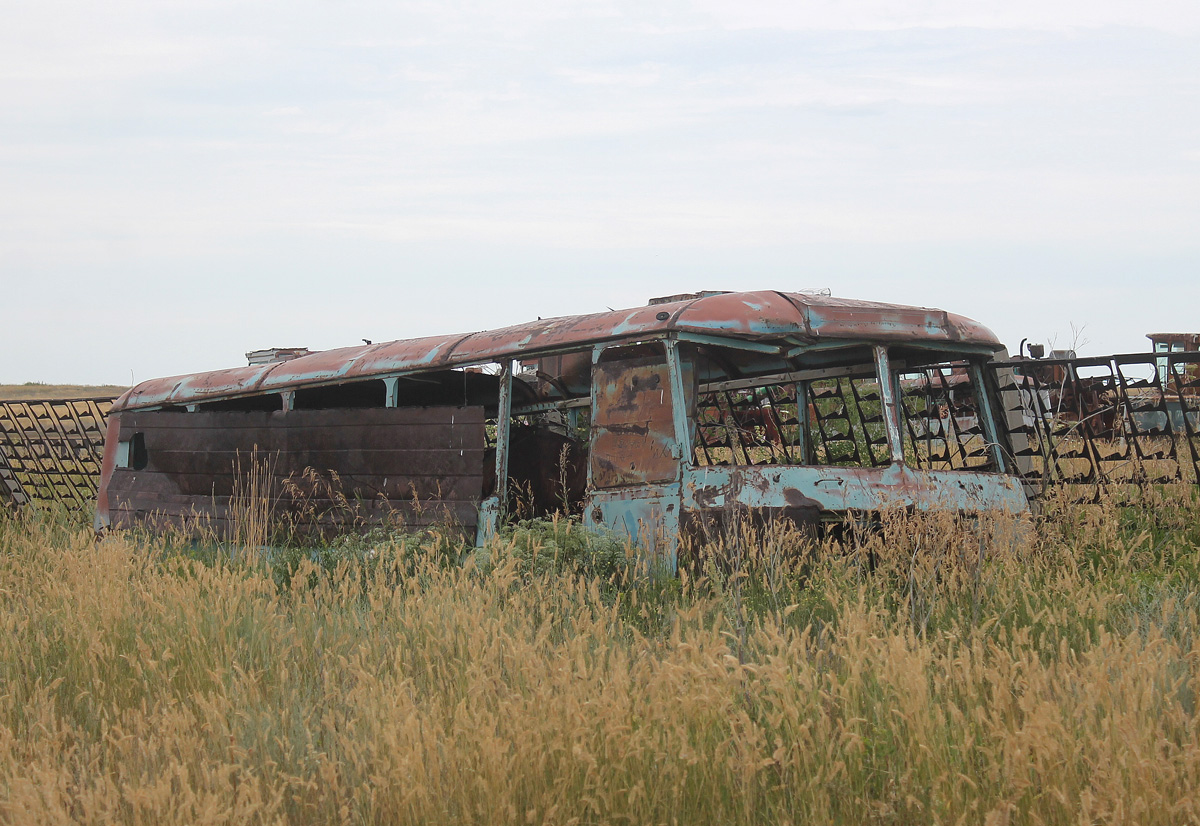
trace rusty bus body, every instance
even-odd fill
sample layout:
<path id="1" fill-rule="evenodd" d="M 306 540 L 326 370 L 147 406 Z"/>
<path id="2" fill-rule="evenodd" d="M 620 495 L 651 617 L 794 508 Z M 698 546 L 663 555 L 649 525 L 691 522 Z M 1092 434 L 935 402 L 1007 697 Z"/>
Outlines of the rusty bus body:
<path id="1" fill-rule="evenodd" d="M 229 515 L 240 466 L 251 454 L 268 457 L 273 496 L 296 495 L 297 479 L 333 473 L 345 496 L 371 518 L 398 516 L 411 526 L 451 520 L 482 541 L 513 511 L 533 516 L 559 507 L 581 513 L 585 523 L 625 531 L 673 568 L 680 538 L 737 512 L 811 522 L 848 512 L 900 507 L 1019 511 L 1029 507 L 1015 463 L 999 373 L 985 369 L 1004 349 L 982 324 L 938 310 L 776 291 L 702 294 L 628 310 L 538 321 L 494 331 L 355 346 L 267 364 L 143 382 L 113 403 L 96 510 L 98 525 L 181 524 L 198 512 L 221 524 Z"/>

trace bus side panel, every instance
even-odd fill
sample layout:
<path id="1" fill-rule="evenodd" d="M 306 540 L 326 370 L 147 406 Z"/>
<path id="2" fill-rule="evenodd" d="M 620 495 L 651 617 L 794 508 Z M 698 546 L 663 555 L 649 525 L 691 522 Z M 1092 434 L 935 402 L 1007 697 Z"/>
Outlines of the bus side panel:
<path id="1" fill-rule="evenodd" d="M 290 411 L 126 412 L 120 418 L 116 445 L 106 446 L 106 460 L 115 462 L 102 504 L 116 527 L 147 523 L 155 527 L 189 527 L 200 518 L 223 534 L 229 526 L 231 504 L 238 495 L 270 496 L 279 509 L 289 509 L 304 519 L 331 526 L 391 520 L 415 527 L 452 521 L 469 533 L 475 529 L 486 443 L 483 407 L 431 408 L 342 409 Z M 258 475 L 258 490 L 245 490 L 252 473 Z"/>

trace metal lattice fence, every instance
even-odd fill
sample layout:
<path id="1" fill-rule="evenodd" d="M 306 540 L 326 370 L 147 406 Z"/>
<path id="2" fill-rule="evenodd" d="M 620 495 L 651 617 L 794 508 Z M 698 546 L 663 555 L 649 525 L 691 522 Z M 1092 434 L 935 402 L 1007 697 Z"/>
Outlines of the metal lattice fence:
<path id="1" fill-rule="evenodd" d="M 1200 478 L 1200 352 L 1177 352 L 1062 359 L 1020 360 L 991 366 L 1000 384 L 1017 392 L 1006 393 L 1008 422 L 1018 467 L 1033 496 L 1044 494 L 1052 487 L 1066 490 L 1075 499 L 1095 499 L 1102 491 L 1117 494 L 1149 485 L 1180 483 L 1196 484 Z"/>
<path id="2" fill-rule="evenodd" d="M 72 509 L 88 508 L 95 499 L 103 454 L 106 418 L 113 399 L 70 399 L 58 400 L 0 401 L 0 503 L 18 507 L 35 501 L 60 503 Z"/>

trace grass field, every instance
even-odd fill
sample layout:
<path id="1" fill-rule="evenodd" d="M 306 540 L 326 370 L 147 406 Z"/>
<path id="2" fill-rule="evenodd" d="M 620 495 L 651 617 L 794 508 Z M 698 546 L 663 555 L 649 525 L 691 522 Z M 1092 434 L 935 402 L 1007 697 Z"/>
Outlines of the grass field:
<path id="1" fill-rule="evenodd" d="M 19 401 L 39 399 L 109 398 L 115 398 L 129 388 L 123 386 L 103 385 L 59 385 L 36 382 L 29 382 L 22 384 L 0 384 L 0 401 Z"/>
<path id="2" fill-rule="evenodd" d="M 818 544 L 794 534 L 732 535 L 697 555 L 688 574 L 672 579 L 639 572 L 612 538 L 589 539 L 571 523 L 527 523 L 478 553 L 436 534 L 383 532 L 322 547 L 247 551 L 120 534 L 98 542 L 68 517 L 37 511 L 0 520 L 0 816 L 7 823 L 493 823 L 1182 824 L 1200 820 L 1200 567 L 1200 509 L 1191 490 L 1151 494 L 1137 507 L 1058 505 L 1034 522 L 889 515 L 870 528 Z"/>

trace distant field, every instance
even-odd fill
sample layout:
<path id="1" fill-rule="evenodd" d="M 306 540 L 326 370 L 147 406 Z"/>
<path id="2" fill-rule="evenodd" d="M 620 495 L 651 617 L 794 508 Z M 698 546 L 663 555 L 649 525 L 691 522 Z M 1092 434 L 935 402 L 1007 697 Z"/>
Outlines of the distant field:
<path id="1" fill-rule="evenodd" d="M 105 398 L 118 396 L 128 388 L 123 386 L 103 385 L 69 385 L 34 383 L 16 384 L 0 384 L 0 400 L 60 399 L 77 398 Z"/>

